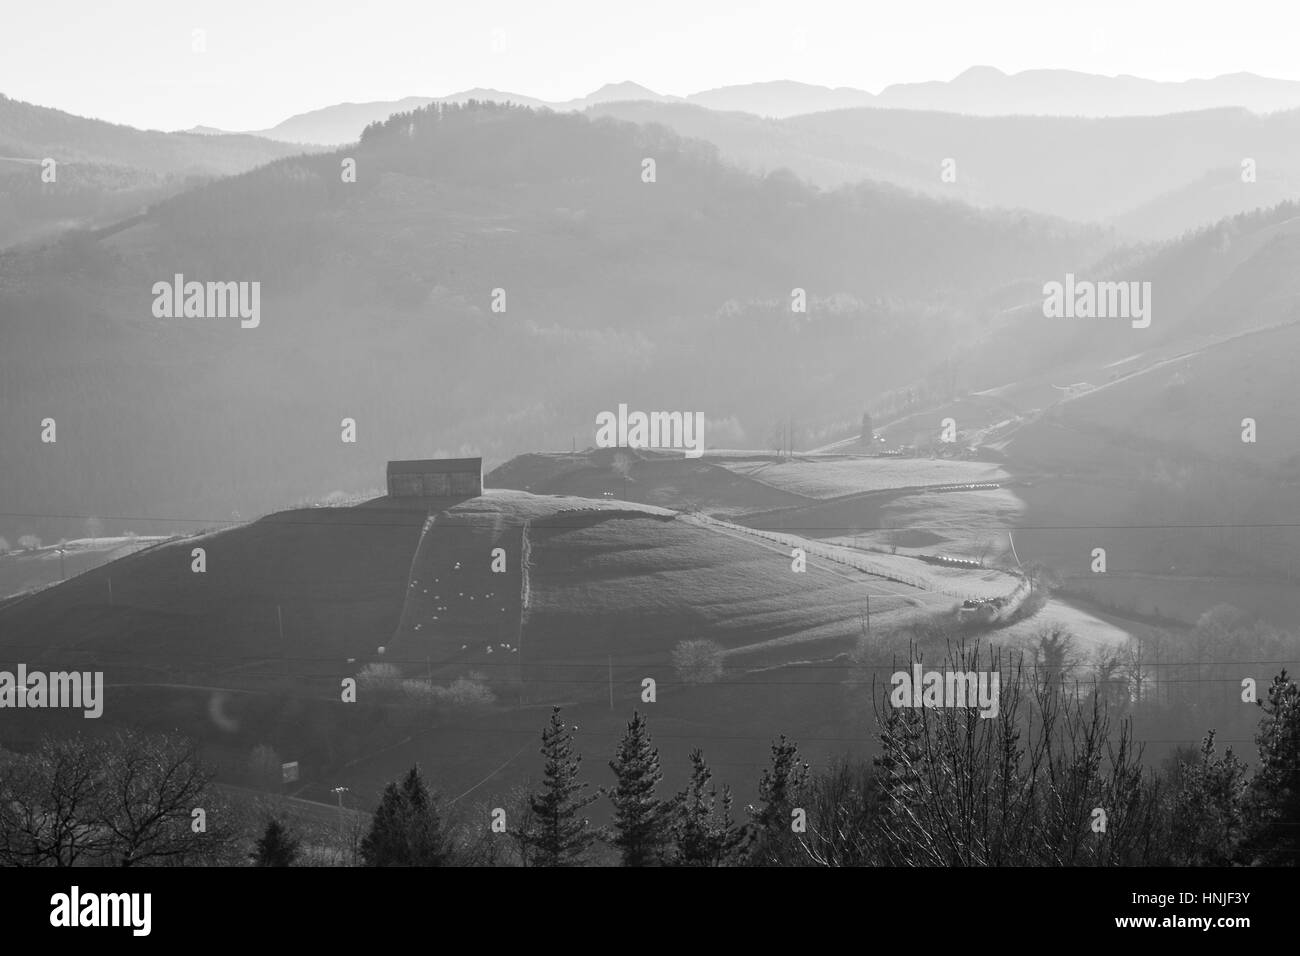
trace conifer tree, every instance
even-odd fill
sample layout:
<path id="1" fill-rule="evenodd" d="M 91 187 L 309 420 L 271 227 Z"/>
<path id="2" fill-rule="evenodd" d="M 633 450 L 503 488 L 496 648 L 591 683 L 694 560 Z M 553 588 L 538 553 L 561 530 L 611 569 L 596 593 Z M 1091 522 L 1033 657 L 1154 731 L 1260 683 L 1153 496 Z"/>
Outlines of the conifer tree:
<path id="1" fill-rule="evenodd" d="M 616 811 L 609 842 L 620 850 L 624 866 L 647 866 L 659 863 L 668 843 L 671 806 L 655 797 L 655 788 L 662 778 L 658 752 L 652 745 L 645 718 L 635 711 L 614 758 L 609 764 L 618 779 L 615 788 L 607 792 Z"/>
<path id="2" fill-rule="evenodd" d="M 574 753 L 572 735 L 561 719 L 560 707 L 554 707 L 548 727 L 543 731 L 541 752 L 546 759 L 542 790 L 529 796 L 529 806 L 532 814 L 531 827 L 527 842 L 533 864 L 541 866 L 567 866 L 580 865 L 582 855 L 596 838 L 588 820 L 580 812 L 597 799 L 599 794 L 581 794 L 589 785 L 578 778 L 582 756 Z"/>
<path id="3" fill-rule="evenodd" d="M 403 815 L 401 791 L 396 783 L 390 782 L 386 787 L 381 797 L 380 803 L 373 816 L 370 828 L 360 844 L 360 853 L 365 866 L 376 866 L 406 865 L 403 832 Z"/>
<path id="4" fill-rule="evenodd" d="M 741 836 L 732 817 L 732 796 L 729 787 L 724 785 L 720 799 L 716 785 L 711 783 L 712 775 L 700 749 L 691 752 L 692 775 L 686 789 L 677 795 L 672 805 L 674 818 L 671 830 L 674 844 L 673 862 L 678 865 L 693 866 L 719 866 L 726 862 L 739 845 Z"/>
<path id="5" fill-rule="evenodd" d="M 771 747 L 772 766 L 764 771 L 759 786 L 760 806 L 747 808 L 751 821 L 749 836 L 749 861 L 756 865 L 790 865 L 797 861 L 797 839 L 792 830 L 792 810 L 801 808 L 807 794 L 809 765 L 800 760 L 797 745 L 783 735 Z"/>
<path id="6" fill-rule="evenodd" d="M 255 850 L 252 856 L 254 865 L 260 867 L 288 867 L 294 865 L 298 857 L 301 842 L 277 819 L 273 818 L 268 821 L 264 834 L 256 841 Z"/>
<path id="7" fill-rule="evenodd" d="M 1300 690 L 1284 669 L 1273 680 L 1266 698 L 1258 702 L 1264 712 L 1256 737 L 1260 765 L 1250 784 L 1246 848 L 1252 862 L 1258 865 L 1295 865 L 1300 859 L 1300 802 Z"/>
<path id="8" fill-rule="evenodd" d="M 413 766 L 400 785 L 391 781 L 386 788 L 373 818 L 370 830 L 363 839 L 360 848 L 363 860 L 367 866 L 441 866 L 448 862 L 450 851 L 443 833 L 436 801 L 429 793 L 417 766 Z"/>

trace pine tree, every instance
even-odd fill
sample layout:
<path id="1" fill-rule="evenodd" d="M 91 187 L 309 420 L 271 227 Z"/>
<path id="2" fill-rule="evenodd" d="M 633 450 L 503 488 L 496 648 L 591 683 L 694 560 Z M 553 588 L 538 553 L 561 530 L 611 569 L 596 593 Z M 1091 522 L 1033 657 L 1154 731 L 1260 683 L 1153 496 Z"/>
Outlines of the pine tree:
<path id="1" fill-rule="evenodd" d="M 1197 751 L 1176 753 L 1170 781 L 1168 850 L 1173 864 L 1180 866 L 1229 866 L 1234 860 L 1242 826 L 1242 800 L 1247 784 L 1247 767 L 1228 749 L 1221 758 L 1216 752 L 1214 731 L 1210 731 Z"/>
<path id="2" fill-rule="evenodd" d="M 808 764 L 800 760 L 797 745 L 782 735 L 772 746 L 772 766 L 764 771 L 759 787 L 760 806 L 747 808 L 751 818 L 749 860 L 754 865 L 790 865 L 797 857 L 796 839 L 792 829 L 792 810 L 801 807 L 807 792 L 808 780 Z"/>
<path id="3" fill-rule="evenodd" d="M 541 752 L 546 759 L 542 791 L 530 795 L 529 804 L 533 817 L 527 843 L 531 851 L 533 864 L 541 866 L 571 866 L 580 864 L 582 855 L 596 838 L 587 818 L 580 816 L 581 811 L 597 799 L 599 794 L 580 795 L 589 784 L 578 780 L 581 756 L 574 753 L 572 735 L 561 719 L 560 707 L 554 707 L 549 725 L 543 733 Z"/>
<path id="4" fill-rule="evenodd" d="M 402 795 L 396 783 L 390 782 L 384 790 L 380 803 L 373 816 L 370 828 L 360 844 L 360 851 L 363 862 L 368 866 L 392 866 L 409 865 L 406 858 L 403 828 L 403 805 Z"/>
<path id="5" fill-rule="evenodd" d="M 442 866 L 448 862 L 450 851 L 443 833 L 436 801 L 429 793 L 417 766 L 413 766 L 400 785 L 390 782 L 386 788 L 373 818 L 370 830 L 362 841 L 360 849 L 364 863 L 368 866 Z"/>
<path id="6" fill-rule="evenodd" d="M 614 791 L 607 791 L 615 810 L 612 832 L 609 842 L 620 850 L 624 866 L 648 866 L 659 862 L 667 846 L 671 806 L 655 797 L 655 788 L 662 778 L 658 752 L 652 745 L 645 718 L 635 711 L 614 759 L 608 764 L 618 778 Z"/>
<path id="7" fill-rule="evenodd" d="M 450 856 L 450 848 L 444 832 L 437 801 L 430 793 L 417 766 L 413 766 L 404 780 L 402 790 L 408 812 L 408 830 L 413 866 L 441 866 L 446 864 Z"/>
<path id="8" fill-rule="evenodd" d="M 1295 825 L 1300 818 L 1300 689 L 1284 670 L 1273 680 L 1266 699 L 1258 701 L 1264 712 L 1256 738 L 1260 765 L 1250 784 L 1248 802 L 1247 852 L 1255 865 L 1295 865 L 1300 858 L 1300 829 Z"/>
<path id="9" fill-rule="evenodd" d="M 255 866 L 262 867 L 288 867 L 294 865 L 298 857 L 300 845 L 300 840 L 289 831 L 279 820 L 272 818 L 268 823 L 262 837 L 257 840 L 252 858 Z"/>
<path id="10" fill-rule="evenodd" d="M 700 750 L 695 748 L 690 755 L 692 772 L 689 784 L 675 799 L 672 805 L 674 816 L 672 827 L 674 850 L 673 860 L 675 864 L 689 866 L 719 866 L 726 862 L 739 845 L 741 836 L 732 817 L 732 796 L 729 787 L 724 785 L 720 800 L 716 785 L 711 785 L 712 775 Z"/>

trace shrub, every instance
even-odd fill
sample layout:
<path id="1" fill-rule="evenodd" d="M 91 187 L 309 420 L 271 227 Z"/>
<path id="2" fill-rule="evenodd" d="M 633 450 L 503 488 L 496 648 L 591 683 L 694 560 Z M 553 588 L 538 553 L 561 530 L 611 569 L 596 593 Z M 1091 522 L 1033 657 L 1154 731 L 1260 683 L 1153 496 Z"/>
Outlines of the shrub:
<path id="1" fill-rule="evenodd" d="M 686 640 L 678 642 L 671 654 L 672 663 L 680 680 L 691 683 L 710 683 L 722 676 L 724 648 L 716 642 L 709 640 Z"/>
<path id="2" fill-rule="evenodd" d="M 398 696 L 403 692 L 403 682 L 400 669 L 394 665 L 383 663 L 371 663 L 364 666 L 357 674 L 358 689 L 376 696 L 391 698 Z"/>
<path id="3" fill-rule="evenodd" d="M 487 706 L 495 702 L 495 695 L 490 688 L 478 680 L 464 677 L 455 680 L 448 687 L 434 686 L 430 688 L 434 702 L 442 706 L 457 707 Z"/>

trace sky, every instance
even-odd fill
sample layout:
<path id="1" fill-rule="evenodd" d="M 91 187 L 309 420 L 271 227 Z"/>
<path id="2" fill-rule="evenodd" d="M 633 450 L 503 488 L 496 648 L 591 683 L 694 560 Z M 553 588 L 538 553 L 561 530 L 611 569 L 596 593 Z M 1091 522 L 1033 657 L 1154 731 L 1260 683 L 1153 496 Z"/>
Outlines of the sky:
<path id="1" fill-rule="evenodd" d="M 455 4 L 439 0 L 114 0 L 63 0 L 55 5 L 8 0 L 0 27 L 0 91 L 13 98 L 141 128 L 182 129 L 201 124 L 231 130 L 265 129 L 294 114 L 332 104 L 440 95 L 483 86 L 556 101 L 577 97 L 610 82 L 632 80 L 665 94 L 682 95 L 723 85 L 781 79 L 878 91 L 891 83 L 952 78 L 972 65 L 990 65 L 1009 72 L 1048 67 L 1177 81 L 1243 71 L 1300 81 L 1300 58 L 1295 52 L 1300 0 L 943 0 L 747 0 L 479 0 Z"/>

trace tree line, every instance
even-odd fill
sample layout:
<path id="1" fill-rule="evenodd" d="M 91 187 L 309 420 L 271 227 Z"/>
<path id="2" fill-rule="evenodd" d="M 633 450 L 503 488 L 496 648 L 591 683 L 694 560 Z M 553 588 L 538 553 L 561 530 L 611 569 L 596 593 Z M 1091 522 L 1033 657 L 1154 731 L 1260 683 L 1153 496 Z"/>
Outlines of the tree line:
<path id="1" fill-rule="evenodd" d="M 758 785 L 758 801 L 737 814 L 730 787 L 717 785 L 701 750 L 692 751 L 690 783 L 677 794 L 660 795 L 661 765 L 645 716 L 635 712 L 612 759 L 614 785 L 595 789 L 582 776 L 582 758 L 558 706 L 542 734 L 543 779 L 500 811 L 515 820 L 494 844 L 485 822 L 472 834 L 444 825 L 444 809 L 416 767 L 388 786 L 360 847 L 360 863 L 370 866 L 517 865 L 732 866 L 1161 866 L 1295 865 L 1299 850 L 1300 690 L 1284 669 L 1258 700 L 1257 766 L 1252 770 L 1229 748 L 1220 752 L 1211 729 L 1198 747 L 1181 747 L 1157 768 L 1146 768 L 1128 716 L 1115 716 L 1104 685 L 1083 688 L 1055 670 L 1026 666 L 1022 658 L 996 664 L 1004 674 L 997 717 L 982 719 L 974 709 L 895 708 L 883 698 L 878 705 L 881 753 L 870 762 L 841 759 L 815 774 L 791 740 L 778 738 Z M 585 811 L 601 797 L 612 803 L 612 821 L 595 827 Z M 946 663 L 964 670 L 979 670 L 979 652 L 961 649 Z"/>
<path id="2" fill-rule="evenodd" d="M 608 765 L 614 782 L 597 788 L 587 781 L 572 727 L 557 706 L 541 734 L 542 777 L 535 783 L 464 814 L 432 789 L 417 765 L 385 787 L 372 816 L 354 815 L 350 835 L 341 810 L 338 826 L 288 819 L 281 806 L 239 811 L 224 800 L 193 744 L 177 737 L 125 731 L 105 736 L 45 740 L 29 754 L 0 752 L 0 863 L 13 866 L 146 865 L 623 866 L 1154 866 L 1295 865 L 1300 847 L 1300 687 L 1283 669 L 1259 695 L 1254 766 L 1218 745 L 1211 729 L 1198 747 L 1183 746 L 1156 767 L 1145 767 L 1129 714 L 1114 706 L 1105 683 L 1082 684 L 1026 658 L 982 660 L 980 649 L 950 648 L 947 668 L 972 671 L 996 667 L 1001 675 L 997 716 L 981 717 L 976 709 L 893 707 L 885 693 L 875 703 L 880 752 L 870 760 L 842 758 L 814 772 L 792 739 L 775 739 L 753 803 L 738 810 L 730 786 L 717 782 L 701 749 L 690 753 L 690 779 L 679 793 L 662 793 L 663 769 L 645 715 L 635 711 Z M 597 827 L 588 814 L 600 799 L 610 804 L 610 823 Z"/>

